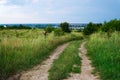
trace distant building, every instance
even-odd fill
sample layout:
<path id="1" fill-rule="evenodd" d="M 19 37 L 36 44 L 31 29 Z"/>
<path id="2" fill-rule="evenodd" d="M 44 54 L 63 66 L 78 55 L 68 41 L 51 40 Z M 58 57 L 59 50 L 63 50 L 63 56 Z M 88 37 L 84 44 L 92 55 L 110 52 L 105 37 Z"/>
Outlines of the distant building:
<path id="1" fill-rule="evenodd" d="M 84 29 L 84 27 L 88 24 L 70 24 L 70 29 L 76 30 L 79 29 Z"/>
<path id="2" fill-rule="evenodd" d="M 84 29 L 84 27 L 71 27 L 69 28 L 75 30 L 80 29 Z"/>
<path id="3" fill-rule="evenodd" d="M 5 28 L 8 26 L 4 25 L 4 29 Z"/>

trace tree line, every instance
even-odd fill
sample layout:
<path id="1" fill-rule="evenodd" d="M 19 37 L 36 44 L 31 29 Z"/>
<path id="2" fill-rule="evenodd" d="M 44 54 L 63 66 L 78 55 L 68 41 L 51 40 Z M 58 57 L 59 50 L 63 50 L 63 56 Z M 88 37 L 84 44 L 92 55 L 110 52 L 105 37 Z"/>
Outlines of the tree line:
<path id="1" fill-rule="evenodd" d="M 84 26 L 84 30 L 79 30 L 82 31 L 84 31 L 82 32 L 86 35 L 89 35 L 96 32 L 102 31 L 103 32 L 107 32 L 108 34 L 108 35 L 113 32 L 118 31 L 120 31 L 120 19 L 118 20 L 119 19 L 115 19 L 111 20 L 107 22 L 106 21 L 103 23 L 95 23 L 89 22 L 85 28 Z M 50 32 L 54 30 L 55 33 L 60 35 L 61 34 L 66 33 L 70 33 L 71 31 L 70 27 L 69 29 L 70 26 L 68 22 L 64 22 L 60 24 L 58 28 L 54 29 L 51 27 L 51 29 L 49 25 L 46 29 L 47 32 Z"/>
<path id="2" fill-rule="evenodd" d="M 91 22 L 88 24 L 87 25 L 84 29 L 83 33 L 86 35 L 89 35 L 96 32 L 101 31 L 109 33 L 108 34 L 115 31 L 120 31 L 120 20 L 114 19 L 112 20 L 111 20 L 107 22 L 106 21 L 102 24 L 103 23 L 98 23 L 96 24 Z"/>
<path id="3" fill-rule="evenodd" d="M 88 23 L 86 27 L 84 28 L 83 32 L 85 35 L 89 35 L 96 32 L 101 31 L 109 33 L 108 34 L 115 31 L 120 31 L 120 18 L 119 20 L 115 19 L 114 19 L 112 20 L 111 20 L 107 22 L 106 21 L 102 24 L 103 23 L 91 23 L 93 22 Z M 70 25 L 68 22 L 62 22 L 64 23 L 60 23 L 60 25 L 56 28 L 54 28 L 50 25 L 49 25 L 43 29 L 48 33 L 51 33 L 53 30 L 56 35 L 63 35 L 65 33 L 70 33 L 71 31 L 70 27 L 69 29 Z M 33 29 L 31 27 L 25 26 L 21 24 L 18 26 L 12 26 L 8 27 L 0 26 L 0 29 Z"/>
<path id="4" fill-rule="evenodd" d="M 9 26 L 8 25 L 0 26 L 0 29 L 33 29 L 31 27 L 20 24 L 21 25 L 17 25 Z"/>

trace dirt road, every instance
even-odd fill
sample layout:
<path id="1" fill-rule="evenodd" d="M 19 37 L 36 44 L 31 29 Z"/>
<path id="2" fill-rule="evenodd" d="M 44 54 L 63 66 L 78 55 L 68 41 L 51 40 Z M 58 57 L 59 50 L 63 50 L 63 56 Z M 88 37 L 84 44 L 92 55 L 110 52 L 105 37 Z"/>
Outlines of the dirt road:
<path id="1" fill-rule="evenodd" d="M 89 60 L 88 56 L 86 56 L 87 51 L 85 47 L 83 46 L 85 46 L 85 42 L 84 41 L 81 45 L 80 50 L 79 48 L 80 52 L 79 54 L 82 59 L 81 72 L 82 73 L 78 74 L 71 73 L 71 77 L 70 77 L 67 79 L 64 80 L 99 80 L 98 77 L 99 76 L 95 76 L 92 74 L 93 68 L 91 65 L 91 61 Z"/>
<path id="2" fill-rule="evenodd" d="M 22 72 L 19 74 L 15 75 L 15 76 L 8 79 L 9 80 L 48 80 L 48 70 L 50 69 L 52 62 L 53 64 L 54 59 L 56 59 L 61 52 L 66 48 L 69 43 L 67 43 L 62 45 L 58 47 L 56 47 L 58 48 L 54 50 L 56 51 L 53 51 L 52 55 L 46 60 L 42 62 L 44 63 L 41 64 L 36 66 L 32 69 L 28 71 Z"/>

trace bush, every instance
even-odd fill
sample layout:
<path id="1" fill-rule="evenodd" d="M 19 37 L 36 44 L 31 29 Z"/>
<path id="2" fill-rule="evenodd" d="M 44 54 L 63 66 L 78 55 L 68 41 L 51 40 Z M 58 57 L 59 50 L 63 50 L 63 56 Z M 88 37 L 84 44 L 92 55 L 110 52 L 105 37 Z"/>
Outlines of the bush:
<path id="1" fill-rule="evenodd" d="M 64 33 L 61 28 L 58 28 L 54 29 L 54 34 L 55 36 L 59 36 L 64 35 Z"/>
<path id="2" fill-rule="evenodd" d="M 47 33 L 51 33 L 53 31 L 53 27 L 50 25 L 46 27 L 45 30 Z"/>

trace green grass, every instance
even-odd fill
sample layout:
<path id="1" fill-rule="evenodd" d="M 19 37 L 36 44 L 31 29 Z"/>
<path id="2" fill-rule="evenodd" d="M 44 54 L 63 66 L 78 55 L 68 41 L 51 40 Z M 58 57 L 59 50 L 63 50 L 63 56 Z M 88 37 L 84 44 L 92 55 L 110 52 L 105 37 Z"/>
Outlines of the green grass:
<path id="1" fill-rule="evenodd" d="M 0 30 L 0 80 L 4 80 L 9 76 L 14 74 L 23 70 L 25 70 L 32 67 L 37 64 L 41 62 L 48 57 L 55 48 L 59 45 L 66 42 L 77 39 L 81 39 L 82 37 L 80 33 L 80 35 L 72 33 L 70 34 L 66 34 L 62 36 L 57 37 L 56 35 L 55 37 L 53 33 L 48 34 L 46 40 L 43 35 L 43 30 L 37 29 L 33 29 L 35 30 Z"/>
<path id="2" fill-rule="evenodd" d="M 99 33 L 98 33 L 91 35 L 89 40 L 88 41 L 86 46 L 88 50 L 88 55 L 89 55 L 91 60 L 92 60 L 93 65 L 96 69 L 95 68 L 95 73 L 98 72 L 99 72 L 99 74 L 102 80 L 120 80 L 120 32 L 116 32 L 112 34 L 110 38 L 108 38 L 106 33 L 101 33 L 103 32 Z"/>
<path id="3" fill-rule="evenodd" d="M 49 71 L 49 80 L 60 80 L 67 77 L 68 75 L 69 77 L 69 73 L 72 72 L 80 72 L 81 59 L 78 54 L 79 52 L 78 47 L 79 49 L 81 41 L 72 41 L 64 51 L 60 54 L 59 58 L 55 60 L 50 70 Z"/>

